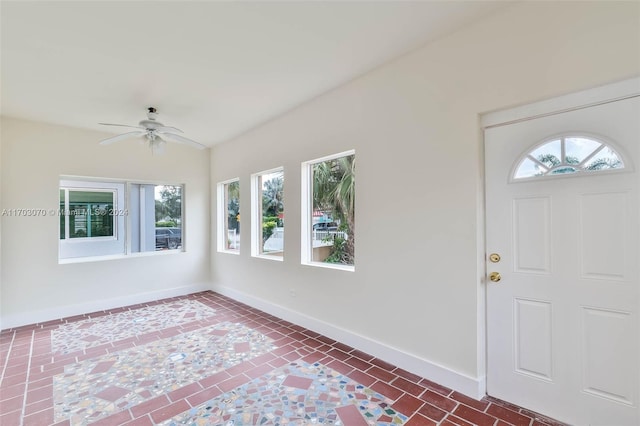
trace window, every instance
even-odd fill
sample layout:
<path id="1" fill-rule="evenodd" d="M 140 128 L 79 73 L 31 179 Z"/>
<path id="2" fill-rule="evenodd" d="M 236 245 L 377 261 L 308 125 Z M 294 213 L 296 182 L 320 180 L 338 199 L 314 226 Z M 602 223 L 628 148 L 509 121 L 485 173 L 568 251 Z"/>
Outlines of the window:
<path id="1" fill-rule="evenodd" d="M 60 228 L 59 258 L 63 259 L 84 257 L 125 254 L 125 230 L 124 183 L 116 183 L 66 180 L 60 180 L 60 208 L 59 212 Z"/>
<path id="2" fill-rule="evenodd" d="M 611 147 L 603 142 L 590 137 L 569 136 L 545 141 L 526 154 L 519 162 L 513 175 L 514 180 L 520 179 L 598 171 L 624 168 L 624 164 L 619 154 Z"/>
<path id="3" fill-rule="evenodd" d="M 59 260 L 66 260 L 91 257 L 108 256 L 119 256 L 135 253 L 183 249 L 182 229 L 183 206 L 182 201 L 183 187 L 179 185 L 164 185 L 140 183 L 60 179 L 60 231 Z M 125 198 L 125 188 L 128 194 Z"/>
<path id="4" fill-rule="evenodd" d="M 142 252 L 172 250 L 177 250 L 183 248 L 182 231 L 182 196 L 183 190 L 181 185 L 165 185 L 130 183 L 129 188 L 129 197 L 131 248 L 131 252 Z"/>
<path id="5" fill-rule="evenodd" d="M 284 180 L 284 175 L 282 167 L 252 175 L 252 255 L 279 260 L 283 260 L 284 242 L 284 194 L 283 190 Z"/>
<path id="6" fill-rule="evenodd" d="M 219 183 L 218 188 L 218 251 L 239 254 L 240 246 L 240 190 L 239 179 L 235 179 Z"/>
<path id="7" fill-rule="evenodd" d="M 342 153 L 303 163 L 302 168 L 302 198 L 303 202 L 302 217 L 303 230 L 302 239 L 302 262 L 309 265 L 348 270 L 354 270 L 355 260 L 355 150 Z"/>

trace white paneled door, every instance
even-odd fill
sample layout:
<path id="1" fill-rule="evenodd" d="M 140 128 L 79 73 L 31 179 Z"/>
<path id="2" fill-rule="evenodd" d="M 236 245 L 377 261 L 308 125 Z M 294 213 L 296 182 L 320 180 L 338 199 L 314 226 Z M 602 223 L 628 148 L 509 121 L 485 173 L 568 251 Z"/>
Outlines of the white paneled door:
<path id="1" fill-rule="evenodd" d="M 488 354 L 487 379 L 488 394 L 575 425 L 640 425 L 640 319 L 639 262 L 640 218 L 638 206 L 640 179 L 640 96 L 486 129 L 487 323 Z"/>

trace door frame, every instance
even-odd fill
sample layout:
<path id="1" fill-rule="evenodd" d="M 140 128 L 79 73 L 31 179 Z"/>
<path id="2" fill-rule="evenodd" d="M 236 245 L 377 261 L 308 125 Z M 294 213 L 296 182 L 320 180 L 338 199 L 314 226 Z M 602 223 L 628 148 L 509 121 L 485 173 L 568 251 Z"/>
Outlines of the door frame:
<path id="1" fill-rule="evenodd" d="M 487 184 L 485 172 L 486 162 L 486 146 L 485 131 L 490 128 L 504 126 L 548 116 L 555 115 L 640 96 L 640 76 L 557 97 L 536 102 L 512 108 L 485 113 L 480 115 L 480 125 L 482 133 L 482 167 L 483 193 L 481 210 L 483 227 L 482 232 L 482 253 L 478 256 L 481 263 L 478 269 L 481 273 L 482 277 L 478 303 L 480 324 L 478 328 L 479 332 L 478 339 L 479 346 L 478 361 L 482 369 L 480 381 L 480 394 L 485 395 L 487 390 L 489 350 L 487 336 L 488 329 L 487 292 L 487 261 L 486 257 L 488 252 L 487 241 L 487 211 L 486 198 Z"/>

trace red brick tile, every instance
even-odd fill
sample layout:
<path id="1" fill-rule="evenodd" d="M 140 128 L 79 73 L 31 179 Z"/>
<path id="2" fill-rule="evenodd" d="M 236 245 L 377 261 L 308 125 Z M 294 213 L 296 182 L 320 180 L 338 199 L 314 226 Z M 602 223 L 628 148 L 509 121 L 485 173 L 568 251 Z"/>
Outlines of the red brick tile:
<path id="1" fill-rule="evenodd" d="M 275 359 L 271 361 L 270 360 L 268 364 L 273 367 L 276 368 L 280 367 L 284 365 L 288 364 L 288 361 L 283 358 L 275 358 Z M 310 356 L 313 355 L 312 353 Z"/>
<path id="2" fill-rule="evenodd" d="M 151 413 L 151 417 L 155 423 L 159 423 L 170 418 L 175 416 L 190 409 L 191 408 L 185 400 L 182 400 L 167 406 L 161 408 Z"/>
<path id="3" fill-rule="evenodd" d="M 200 385 L 205 389 L 218 384 L 232 377 L 230 374 L 223 370 L 217 373 L 210 376 L 204 378 L 199 381 Z"/>
<path id="4" fill-rule="evenodd" d="M 373 355 L 369 355 L 368 353 L 360 351 L 361 350 L 356 349 L 352 351 L 351 350 L 351 355 L 356 356 L 362 360 L 364 361 L 371 362 L 371 360 L 375 358 Z"/>
<path id="5" fill-rule="evenodd" d="M 451 414 L 449 414 L 441 424 L 441 425 L 452 426 L 477 426 L 473 424 L 458 417 Z"/>
<path id="6" fill-rule="evenodd" d="M 275 355 L 281 356 L 289 353 L 296 350 L 295 349 L 294 347 L 289 345 L 284 345 L 286 346 L 283 346 L 273 350 L 271 353 Z"/>
<path id="7" fill-rule="evenodd" d="M 302 358 L 302 360 L 311 364 L 312 364 L 326 358 L 326 354 L 318 352 L 313 352 L 308 355 Z"/>
<path id="8" fill-rule="evenodd" d="M 410 418 L 405 424 L 405 426 L 435 426 L 438 424 L 437 423 L 427 418 L 426 418 L 419 414 L 416 414 Z"/>
<path id="9" fill-rule="evenodd" d="M 316 338 L 316 339 L 328 345 L 332 345 L 336 343 L 336 341 L 332 339 L 322 335 L 321 335 Z"/>
<path id="10" fill-rule="evenodd" d="M 437 421 L 441 421 L 448 413 L 435 406 L 428 403 L 426 403 L 419 409 L 419 413 L 433 420 Z"/>
<path id="11" fill-rule="evenodd" d="M 484 413 L 462 404 L 461 404 L 454 410 L 453 414 L 476 425 L 481 426 L 493 426 L 496 422 L 497 419 Z"/>
<path id="12" fill-rule="evenodd" d="M 244 361 L 234 366 L 229 368 L 225 371 L 232 376 L 235 376 L 242 373 L 255 367 L 255 365 L 249 361 Z"/>
<path id="13" fill-rule="evenodd" d="M 397 411 L 407 416 L 412 416 L 424 403 L 424 402 L 408 394 L 403 394 L 396 402 L 392 404 L 392 408 Z"/>
<path id="14" fill-rule="evenodd" d="M 218 384 L 218 388 L 224 392 L 232 390 L 250 381 L 250 378 L 246 376 L 241 374 L 230 379 L 224 381 Z"/>
<path id="15" fill-rule="evenodd" d="M 24 417 L 24 425 L 35 426 L 48 426 L 53 423 L 54 413 L 53 408 L 49 408 L 49 409 L 41 411 L 31 415 Z"/>
<path id="16" fill-rule="evenodd" d="M 267 364 L 263 364 L 253 368 L 245 372 L 246 375 L 252 379 L 254 379 L 263 375 L 264 375 L 273 370 L 271 366 Z"/>
<path id="17" fill-rule="evenodd" d="M 399 377 L 393 381 L 391 384 L 415 396 L 420 396 L 425 390 L 425 388 L 413 382 L 407 380 L 402 377 Z"/>
<path id="18" fill-rule="evenodd" d="M 381 368 L 390 372 L 396 369 L 396 366 L 393 365 L 389 363 L 378 358 L 375 358 L 370 361 L 369 362 Z"/>
<path id="19" fill-rule="evenodd" d="M 52 398 L 53 394 L 53 386 L 45 386 L 32 391 L 28 391 L 26 401 L 27 405 L 44 399 Z"/>
<path id="20" fill-rule="evenodd" d="M 148 414 L 160 408 L 169 404 L 170 402 L 166 395 L 162 395 L 155 398 L 146 401 L 136 406 L 131 407 L 131 411 L 135 419 L 136 418 Z"/>
<path id="21" fill-rule="evenodd" d="M 451 412 L 455 407 L 458 403 L 456 401 L 452 400 L 430 390 L 428 390 L 420 396 L 421 399 L 434 405 L 444 410 L 444 411 Z"/>
<path id="22" fill-rule="evenodd" d="M 15 385 L 7 387 L 2 386 L 0 389 L 0 401 L 6 400 L 14 397 L 23 395 L 26 387 L 25 383 L 20 383 Z"/>
<path id="23" fill-rule="evenodd" d="M 192 407 L 197 406 L 218 396 L 222 394 L 221 390 L 216 387 L 211 387 L 188 397 L 187 400 Z"/>
<path id="24" fill-rule="evenodd" d="M 462 394 L 458 392 L 453 392 L 449 397 L 453 399 L 463 403 L 480 411 L 485 411 L 488 406 L 489 406 L 489 402 L 485 401 L 479 401 L 477 400 Z"/>
<path id="25" fill-rule="evenodd" d="M 24 398 L 22 395 L 19 395 L 9 399 L 3 400 L 0 406 L 2 410 L 0 412 L 5 413 L 11 412 L 17 410 L 21 410 L 23 406 Z"/>
<path id="26" fill-rule="evenodd" d="M 513 425 L 518 426 L 529 426 L 533 419 L 495 404 L 491 404 L 486 411 L 486 413 L 493 416 L 503 420 Z"/>
<path id="27" fill-rule="evenodd" d="M 358 370 L 355 370 L 351 372 L 346 375 L 355 381 L 365 386 L 369 386 L 374 383 L 377 379 L 365 373 Z"/>
<path id="28" fill-rule="evenodd" d="M 351 347 L 351 346 L 344 344 L 340 342 L 336 342 L 333 346 L 338 349 L 346 353 L 347 353 L 351 352 L 354 348 Z"/>
<path id="29" fill-rule="evenodd" d="M 452 392 L 452 390 L 448 388 L 431 381 L 426 379 L 422 379 L 419 383 L 419 384 L 440 394 L 446 396 L 450 395 Z"/>
<path id="30" fill-rule="evenodd" d="M 301 377 L 293 375 L 288 375 L 282 383 L 282 386 L 298 388 L 299 389 L 308 390 L 314 380 L 310 378 Z"/>
<path id="31" fill-rule="evenodd" d="M 121 425 L 132 420 L 132 416 L 128 410 L 125 410 L 107 417 L 91 423 L 92 426 L 106 426 Z"/>
<path id="32" fill-rule="evenodd" d="M 21 410 L 17 410 L 10 412 L 8 410 L 7 412 L 3 406 L 0 416 L 0 424 L 5 425 L 19 425 L 21 417 Z"/>
<path id="33" fill-rule="evenodd" d="M 336 359 L 343 361 L 344 361 L 352 356 L 340 350 L 336 349 L 331 350 L 326 353 Z"/>
<path id="34" fill-rule="evenodd" d="M 367 370 L 366 372 L 371 375 L 377 378 L 386 382 L 390 382 L 397 378 L 398 377 L 394 374 L 386 370 L 376 366 L 373 366 L 373 367 Z"/>
<path id="35" fill-rule="evenodd" d="M 321 346 L 325 344 L 313 338 L 308 338 L 304 340 L 303 339 L 302 343 L 309 347 L 314 348 L 320 347 Z"/>
<path id="36" fill-rule="evenodd" d="M 350 366 L 340 361 L 336 360 L 335 360 L 325 364 L 329 367 L 341 373 L 342 374 L 348 374 L 352 371 L 355 370 Z"/>
<path id="37" fill-rule="evenodd" d="M 268 352 L 268 353 L 263 354 L 251 359 L 251 362 L 255 365 L 260 365 L 268 362 L 276 358 L 277 357 L 273 354 Z"/>
<path id="38" fill-rule="evenodd" d="M 53 398 L 49 398 L 30 404 L 25 407 L 25 415 L 28 415 L 36 413 L 51 407 L 53 406 Z M 2 409 L 5 410 L 4 403 L 2 404 Z"/>
<path id="39" fill-rule="evenodd" d="M 373 366 L 369 363 L 360 359 L 361 358 L 353 357 L 353 356 L 343 361 L 346 363 L 362 371 L 365 371 Z"/>
<path id="40" fill-rule="evenodd" d="M 293 351 L 283 355 L 281 356 L 291 362 L 296 360 L 300 359 L 300 355 L 295 351 Z"/>
<path id="41" fill-rule="evenodd" d="M 421 377 L 415 374 L 409 372 L 405 370 L 398 368 L 396 368 L 393 372 L 393 373 L 406 379 L 412 382 L 417 383 L 422 379 Z"/>
<path id="42" fill-rule="evenodd" d="M 402 391 L 386 383 L 378 381 L 371 386 L 371 389 L 382 394 L 383 395 L 393 400 L 395 400 L 400 397 L 403 393 Z"/>
<path id="43" fill-rule="evenodd" d="M 300 342 L 308 338 L 307 336 L 299 332 L 294 332 L 290 334 L 289 333 L 288 337 Z"/>
<path id="44" fill-rule="evenodd" d="M 177 389 L 167 394 L 169 399 L 174 402 L 184 398 L 202 390 L 203 390 L 202 386 L 196 382 L 183 387 Z"/>
<path id="45" fill-rule="evenodd" d="M 335 410 L 343 424 L 351 426 L 368 426 L 368 425 L 363 416 L 355 405 L 345 405 L 347 406 L 337 407 Z"/>

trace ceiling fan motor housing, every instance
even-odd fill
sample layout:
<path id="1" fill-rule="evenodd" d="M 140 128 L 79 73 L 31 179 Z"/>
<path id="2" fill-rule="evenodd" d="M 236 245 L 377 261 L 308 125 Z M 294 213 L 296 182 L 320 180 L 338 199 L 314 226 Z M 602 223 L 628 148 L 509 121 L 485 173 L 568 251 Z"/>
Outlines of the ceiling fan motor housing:
<path id="1" fill-rule="evenodd" d="M 154 120 L 156 119 L 158 115 L 157 110 L 155 107 L 148 107 L 147 118 L 148 116 L 149 120 Z"/>

